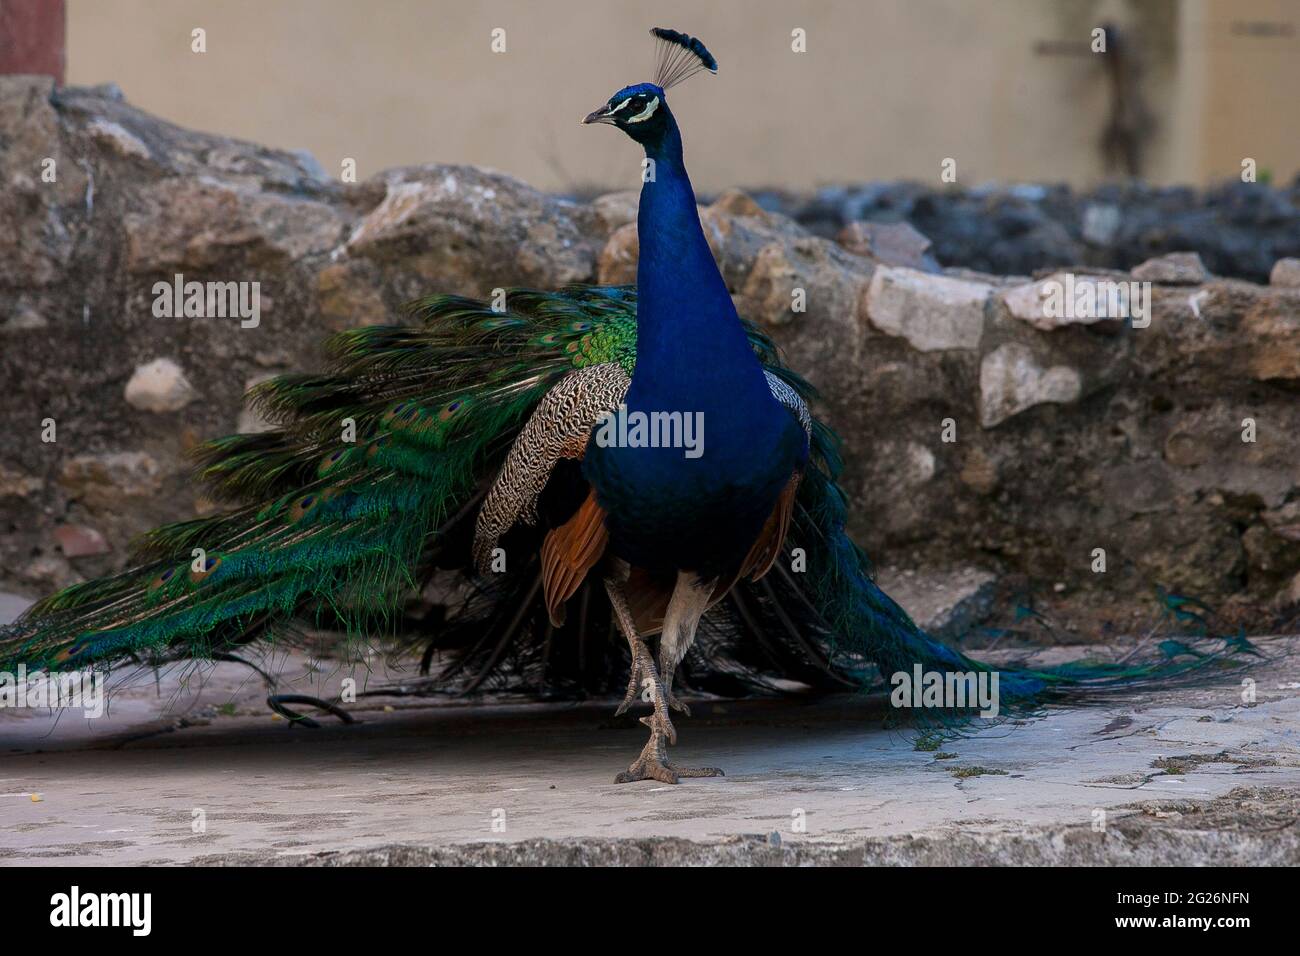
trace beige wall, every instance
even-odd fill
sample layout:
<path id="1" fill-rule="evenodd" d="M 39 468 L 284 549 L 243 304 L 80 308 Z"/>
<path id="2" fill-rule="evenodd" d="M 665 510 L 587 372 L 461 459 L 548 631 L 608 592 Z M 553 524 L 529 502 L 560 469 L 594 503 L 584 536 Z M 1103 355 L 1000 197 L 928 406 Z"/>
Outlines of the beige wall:
<path id="1" fill-rule="evenodd" d="M 118 82 L 132 103 L 185 125 L 311 152 L 335 175 L 344 157 L 354 157 L 362 178 L 391 165 L 449 160 L 491 166 L 550 190 L 632 185 L 639 178 L 638 155 L 609 128 L 580 128 L 578 119 L 624 84 L 649 78 L 653 45 L 647 27 L 672 26 L 701 36 L 721 61 L 719 76 L 699 75 L 669 95 L 684 128 L 690 167 L 698 189 L 774 184 L 805 189 L 822 183 L 898 177 L 937 181 L 941 159 L 953 156 L 964 184 L 988 179 L 1093 182 L 1104 175 L 1097 146 L 1109 99 L 1099 57 L 1037 55 L 1038 40 L 1087 39 L 1089 29 L 1107 18 L 1129 25 L 1142 55 L 1144 96 L 1157 119 L 1148 149 L 1148 176 L 1159 181 L 1195 181 L 1237 173 L 1245 155 L 1283 181 L 1300 169 L 1300 2 L 1282 0 L 657 0 L 653 5 L 625 0 L 222 0 L 68 0 L 68 83 Z M 1290 22 L 1292 36 L 1268 39 L 1232 35 L 1232 20 Z M 790 52 L 790 32 L 798 26 L 808 31 L 808 53 Z M 206 28 L 208 53 L 190 53 L 190 30 Z M 506 29 L 508 53 L 490 52 L 492 28 Z"/>

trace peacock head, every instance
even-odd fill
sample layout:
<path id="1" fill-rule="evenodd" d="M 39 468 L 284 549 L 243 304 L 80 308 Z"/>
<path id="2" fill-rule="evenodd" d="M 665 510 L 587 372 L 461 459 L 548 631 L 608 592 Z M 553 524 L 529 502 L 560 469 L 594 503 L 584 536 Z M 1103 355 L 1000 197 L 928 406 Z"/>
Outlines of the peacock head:
<path id="1" fill-rule="evenodd" d="M 658 53 L 654 82 L 636 84 L 619 90 L 602 106 L 584 117 L 583 124 L 605 124 L 619 127 L 634 140 L 646 147 L 660 140 L 673 123 L 666 99 L 666 90 L 703 70 L 717 73 L 717 62 L 698 39 L 670 29 L 654 28 L 650 31 L 658 40 Z"/>

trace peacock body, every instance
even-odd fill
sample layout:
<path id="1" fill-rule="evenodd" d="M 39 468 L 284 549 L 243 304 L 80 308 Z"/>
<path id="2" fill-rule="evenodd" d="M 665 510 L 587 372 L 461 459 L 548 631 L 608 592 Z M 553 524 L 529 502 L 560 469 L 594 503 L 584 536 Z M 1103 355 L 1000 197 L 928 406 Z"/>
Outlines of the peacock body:
<path id="1" fill-rule="evenodd" d="M 465 586 L 429 645 L 452 654 L 442 679 L 470 691 L 509 667 L 535 679 L 537 688 L 607 690 L 618 665 L 631 661 L 622 711 L 644 685 L 651 689 L 650 741 L 620 780 L 712 775 L 721 771 L 674 769 L 665 749 L 677 736 L 669 712 L 687 708 L 673 693 L 674 673 L 689 653 L 693 683 L 726 692 L 783 677 L 821 688 L 861 687 L 896 672 L 989 670 L 926 636 L 873 581 L 867 559 L 846 534 L 835 436 L 808 411 L 813 391 L 781 361 L 768 337 L 739 318 L 703 234 L 666 89 L 696 70 L 717 67 L 698 39 L 656 29 L 666 51 L 656 83 L 624 88 L 585 121 L 618 126 L 645 149 L 648 171 L 640 196 L 638 286 L 507 290 L 503 308 L 448 294 L 414 302 L 408 324 L 359 328 L 329 338 L 330 367 L 323 373 L 285 375 L 256 387 L 252 396 L 276 429 L 212 440 L 198 452 L 198 475 L 229 511 L 156 529 L 135 545 L 131 569 L 48 596 L 0 635 L 0 668 L 59 669 L 220 655 L 254 641 L 290 636 L 305 620 L 369 637 L 395 629 L 403 605 L 433 574 L 450 575 Z M 1023 700 L 1057 685 L 1130 681 L 1156 672 L 1135 666 L 1002 672 L 1002 697 Z M 657 420 L 701 423 L 697 446 L 634 440 L 610 421 Z M 658 635 L 657 664 L 645 643 Z"/>

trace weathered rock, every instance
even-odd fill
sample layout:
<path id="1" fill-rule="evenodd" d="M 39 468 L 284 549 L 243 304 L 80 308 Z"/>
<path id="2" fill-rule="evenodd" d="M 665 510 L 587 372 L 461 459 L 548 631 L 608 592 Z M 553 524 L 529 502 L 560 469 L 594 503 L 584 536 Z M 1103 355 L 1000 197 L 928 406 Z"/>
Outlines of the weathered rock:
<path id="1" fill-rule="evenodd" d="M 594 279 L 598 245 L 590 236 L 596 219 L 589 209 L 539 193 L 514 180 L 467 166 L 409 168 L 391 171 L 381 177 L 385 187 L 384 199 L 352 229 L 345 246 L 347 254 L 385 265 L 400 263 L 426 280 L 482 291 L 518 285 L 546 288 Z"/>
<path id="2" fill-rule="evenodd" d="M 833 242 L 809 236 L 787 218 L 767 212 L 748 195 L 738 190 L 730 190 L 700 212 L 705 234 L 742 315 L 770 327 L 797 326 L 822 339 L 838 337 L 841 348 L 850 353 L 856 346 L 856 311 L 859 294 L 870 279 L 872 264 L 843 250 Z"/>
<path id="3" fill-rule="evenodd" d="M 79 176 L 74 163 L 60 147 L 57 115 L 51 103 L 53 83 L 49 77 L 0 76 L 0 221 L 8 225 L 0 231 L 0 290 L 19 288 L 42 288 L 54 284 L 71 259 L 73 240 L 61 203 Z"/>
<path id="4" fill-rule="evenodd" d="M 1208 282 L 1212 277 L 1196 252 L 1177 252 L 1146 260 L 1132 269 L 1133 278 L 1140 281 L 1178 285 L 1198 285 Z"/>
<path id="5" fill-rule="evenodd" d="M 592 209 L 603 231 L 607 234 L 611 234 L 623 226 L 637 222 L 640 195 L 638 191 L 629 190 L 605 194 L 592 200 Z"/>
<path id="6" fill-rule="evenodd" d="M 1164 456 L 1167 462 L 1178 467 L 1190 468 L 1202 465 L 1211 460 L 1215 453 L 1214 444 L 1206 439 L 1206 434 L 1197 431 L 1191 421 L 1175 427 L 1169 434 L 1164 443 Z"/>
<path id="7" fill-rule="evenodd" d="M 827 189 L 803 208 L 775 194 L 725 193 L 700 211 L 705 233 L 740 312 L 769 330 L 789 363 L 822 391 L 818 412 L 843 435 L 851 532 L 878 559 L 921 567 L 968 567 L 994 558 L 1009 573 L 1070 583 L 1069 595 L 1148 597 L 1155 582 L 1214 600 L 1244 591 L 1263 608 L 1289 580 L 1299 458 L 1300 298 L 1283 263 L 1270 287 L 1227 278 L 1187 286 L 1152 281 L 1150 324 L 1046 319 L 1036 298 L 1016 304 L 1052 275 L 1139 281 L 1122 269 L 1175 249 L 1195 250 L 1215 274 L 1264 278 L 1279 259 L 1300 257 L 1296 188 L 1230 187 L 1202 195 L 1128 184 L 1078 197 L 1059 187 L 936 190 L 913 183 Z M 636 192 L 613 193 L 586 204 L 545 196 L 505 176 L 461 166 L 429 166 L 383 172 L 357 184 L 332 182 L 310 157 L 178 128 L 134 109 L 112 90 L 53 89 L 47 80 L 0 76 L 0 220 L 13 227 L 0 232 L 0 374 L 8 389 L 0 410 L 0 539 L 0 583 L 34 593 L 121 566 L 129 538 L 150 527 L 217 508 L 188 477 L 187 449 L 235 427 L 264 427 L 243 404 L 244 386 L 270 373 L 320 369 L 325 332 L 364 324 L 402 321 L 401 304 L 434 291 L 481 295 L 508 285 L 556 286 L 571 281 L 633 282 L 636 268 Z M 260 283 L 261 323 L 248 329 L 230 318 L 154 318 L 155 282 L 172 283 L 179 272 L 187 281 Z M 198 396 L 160 419 L 128 402 L 122 384 L 159 355 L 178 365 Z M 113 550 L 68 561 L 52 543 L 58 525 L 92 526 Z M 904 222 L 932 239 L 943 273 L 912 259 L 921 242 Z M 1106 575 L 1083 573 L 1094 545 L 1111 556 Z M 1081 202 L 1115 210 L 1084 224 Z M 58 441 L 41 441 L 47 420 L 57 422 Z M 852 252 L 829 238 L 861 220 L 844 238 Z M 1241 441 L 1246 420 L 1254 422 L 1256 441 Z M 781 212 L 795 210 L 814 233 Z"/>
<path id="8" fill-rule="evenodd" d="M 1122 212 L 1119 206 L 1112 203 L 1089 203 L 1085 204 L 1080 236 L 1087 242 L 1095 246 L 1106 247 L 1113 242 L 1122 224 Z"/>
<path id="9" fill-rule="evenodd" d="M 1000 298 L 1012 315 L 1040 330 L 1049 331 L 1071 325 L 1089 325 L 1116 320 L 1124 310 L 1111 308 L 1120 295 L 1128 295 L 1128 287 L 1118 285 L 1123 279 L 1118 277 L 1056 272 L 1038 281 L 1014 286 L 1000 293 Z"/>
<path id="10" fill-rule="evenodd" d="M 91 136 L 105 144 L 120 156 L 150 159 L 151 153 L 145 144 L 119 124 L 106 119 L 96 119 L 86 126 Z"/>
<path id="11" fill-rule="evenodd" d="M 40 491 L 44 488 L 44 481 L 38 477 L 7 468 L 0 463 L 0 497 L 11 496 L 23 498 Z"/>
<path id="12" fill-rule="evenodd" d="M 1295 500 L 1277 508 L 1268 510 L 1262 513 L 1261 517 L 1268 528 L 1275 534 L 1286 541 L 1300 543 L 1300 500 Z"/>
<path id="13" fill-rule="evenodd" d="M 985 305 L 994 290 L 989 285 L 925 273 L 902 267 L 878 267 L 875 272 L 864 299 L 864 312 L 874 326 L 882 331 L 905 339 L 918 351 L 978 350 L 983 331 Z"/>
<path id="14" fill-rule="evenodd" d="M 274 424 L 266 419 L 259 408 L 246 399 L 235 426 L 235 431 L 244 434 L 253 434 L 265 432 L 274 428 Z M 255 375 L 245 381 L 245 393 L 261 383 L 277 376 L 275 372 L 263 372 Z"/>
<path id="15" fill-rule="evenodd" d="M 1292 294 L 1290 302 L 1284 302 L 1281 296 L 1260 299 L 1256 307 L 1246 314 L 1240 325 L 1240 334 L 1249 374 L 1258 381 L 1300 381 L 1300 295 Z"/>
<path id="16" fill-rule="evenodd" d="M 18 571 L 17 579 L 44 592 L 83 580 L 62 556 L 44 555 L 34 559 Z"/>
<path id="17" fill-rule="evenodd" d="M 100 555 L 108 553 L 111 549 L 108 543 L 100 532 L 93 528 L 81 525 L 70 524 L 57 526 L 54 532 L 55 540 L 65 557 L 72 558 Z"/>
<path id="18" fill-rule="evenodd" d="M 125 497 L 142 497 L 156 494 L 162 486 L 162 471 L 156 459 L 143 452 L 113 452 L 104 454 L 77 455 L 66 462 L 60 476 L 60 483 L 70 498 L 93 510 L 111 510 Z"/>
<path id="19" fill-rule="evenodd" d="M 765 207 L 788 216 L 818 235 L 832 237 L 853 221 L 908 222 L 933 241 L 935 258 L 946 267 L 961 266 L 992 274 L 1031 274 L 1077 264 L 1124 271 L 1174 250 L 1195 251 L 1213 274 L 1264 283 L 1278 258 L 1300 256 L 1300 179 L 1276 186 L 1230 180 L 1204 190 L 1130 182 L 1105 184 L 1086 192 L 1073 192 L 1065 186 L 1012 185 L 966 188 L 949 184 L 929 186 L 913 182 L 876 182 L 846 186 L 827 186 L 811 197 L 772 190 L 756 194 Z"/>
<path id="20" fill-rule="evenodd" d="M 169 358 L 160 358 L 137 367 L 125 386 L 124 397 L 127 403 L 140 410 L 158 413 L 176 412 L 198 397 L 179 364 Z"/>
<path id="21" fill-rule="evenodd" d="M 1290 582 L 1277 593 L 1275 600 L 1275 606 L 1280 610 L 1300 605 L 1300 572 L 1297 572 Z"/>
<path id="22" fill-rule="evenodd" d="M 14 306 L 13 312 L 9 318 L 0 323 L 0 333 L 33 331 L 48 328 L 48 323 L 40 313 L 30 306 L 24 303 L 19 303 Z"/>
<path id="23" fill-rule="evenodd" d="M 617 228 L 602 249 L 598 258 L 597 274 L 599 283 L 603 285 L 616 285 L 635 284 L 637 267 L 639 256 L 639 242 L 636 224 L 632 222 Z"/>
<path id="24" fill-rule="evenodd" d="M 901 266 L 928 272 L 938 272 L 940 267 L 930 252 L 932 242 L 907 222 L 884 223 L 855 221 L 845 226 L 835 238 L 838 243 L 854 254 L 870 258 L 888 266 Z"/>
<path id="25" fill-rule="evenodd" d="M 991 572 L 973 566 L 944 570 L 927 569 L 923 571 L 882 568 L 877 575 L 877 583 L 903 607 L 920 627 L 933 634 L 950 639 L 959 639 L 988 618 L 995 605 L 997 576 Z"/>
<path id="26" fill-rule="evenodd" d="M 1242 533 L 1242 543 L 1249 565 L 1249 573 L 1253 576 L 1264 576 L 1270 579 L 1287 578 L 1300 570 L 1300 549 L 1296 545 L 1296 541 L 1279 534 L 1262 522 L 1255 522 Z"/>
<path id="27" fill-rule="evenodd" d="M 1292 258 L 1288 257 L 1277 260 L 1270 273 L 1269 285 L 1287 288 L 1300 288 L 1300 258 Z"/>
<path id="28" fill-rule="evenodd" d="M 1046 366 L 1038 360 L 1031 349 L 1018 343 L 1006 343 L 983 357 L 980 369 L 980 421 L 984 428 L 992 428 L 1021 412 L 1038 404 L 1076 402 L 1082 394 L 1082 380 L 1077 370 L 1063 365 Z"/>
<path id="29" fill-rule="evenodd" d="M 967 453 L 959 475 L 961 481 L 977 493 L 983 495 L 991 494 L 996 488 L 998 483 L 998 473 L 996 464 L 982 448 L 974 447 Z"/>
<path id="30" fill-rule="evenodd" d="M 123 225 L 126 235 L 126 266 L 130 272 L 152 274 L 189 270 L 215 272 L 224 265 L 236 265 L 239 271 L 219 278 L 255 281 L 259 270 L 272 263 L 328 253 L 339 240 L 343 223 L 337 212 L 324 202 L 276 193 L 267 193 L 239 181 L 165 179 L 145 194 L 142 210 L 125 215 Z"/>
<path id="31" fill-rule="evenodd" d="M 393 311 L 387 304 L 382 293 L 383 278 L 377 268 L 364 260 L 348 260 L 328 265 L 317 274 L 315 286 L 319 311 L 331 328 L 339 330 L 356 326 L 384 324 L 393 320 Z"/>

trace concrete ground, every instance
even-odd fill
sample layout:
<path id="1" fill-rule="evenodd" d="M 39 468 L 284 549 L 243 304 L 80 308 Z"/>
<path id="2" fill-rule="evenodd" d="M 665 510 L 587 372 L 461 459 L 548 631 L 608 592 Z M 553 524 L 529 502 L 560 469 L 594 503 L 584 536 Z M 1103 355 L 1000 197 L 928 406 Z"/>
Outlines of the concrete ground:
<path id="1" fill-rule="evenodd" d="M 672 754 L 681 764 L 719 764 L 728 776 L 673 785 L 611 782 L 641 747 L 645 730 L 631 718 L 612 719 L 612 700 L 569 706 L 363 695 L 348 709 L 359 721 L 348 726 L 326 716 L 319 730 L 294 727 L 267 711 L 261 678 L 236 663 L 209 666 L 182 686 L 180 673 L 140 677 L 113 693 L 107 715 L 91 721 L 74 711 L 0 710 L 0 865 L 64 864 L 683 863 L 1233 864 L 1300 865 L 1300 664 L 1288 658 L 1250 668 L 1257 700 L 1244 704 L 1240 673 L 1196 689 L 1133 693 L 1095 705 L 1062 708 L 941 742 L 882 728 L 882 699 L 695 701 L 694 717 L 676 719 L 681 742 Z M 287 683 L 280 692 L 334 696 L 345 673 L 290 655 L 272 662 Z M 1262 642 L 1275 658 L 1300 647 L 1294 637 Z M 363 690 L 401 677 L 376 666 Z"/>

